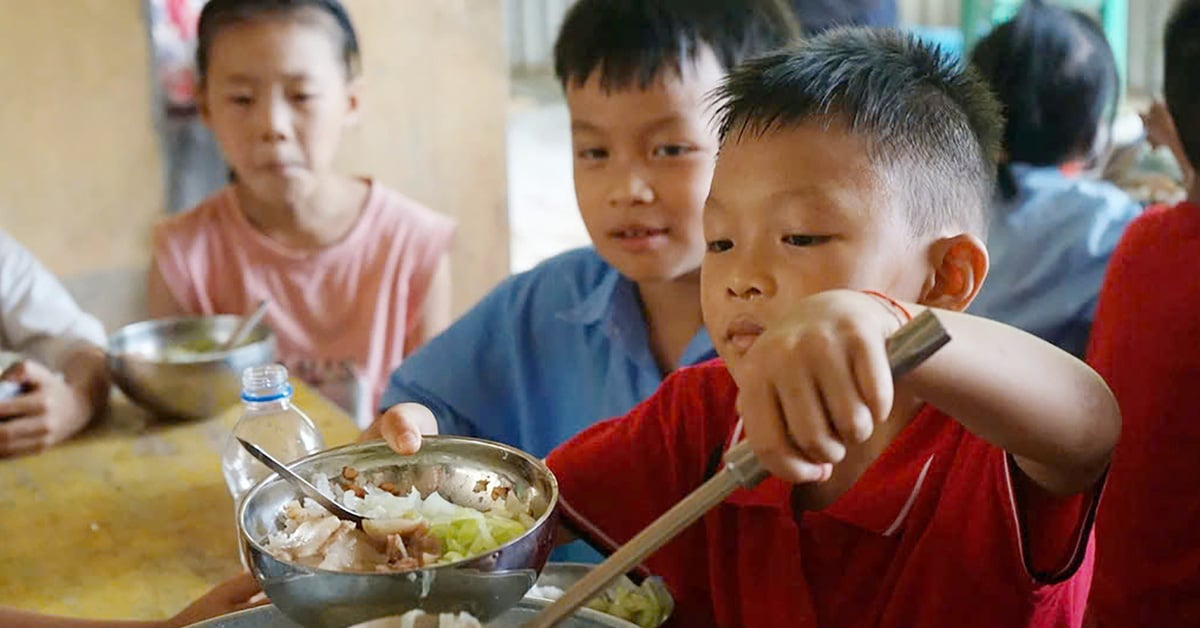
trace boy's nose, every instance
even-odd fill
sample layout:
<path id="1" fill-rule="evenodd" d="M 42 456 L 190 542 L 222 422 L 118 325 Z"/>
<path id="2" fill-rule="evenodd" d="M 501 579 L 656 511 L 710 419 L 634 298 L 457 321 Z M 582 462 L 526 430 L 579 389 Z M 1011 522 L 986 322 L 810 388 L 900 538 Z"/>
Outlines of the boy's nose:
<path id="1" fill-rule="evenodd" d="M 727 285 L 727 295 L 738 300 L 752 300 L 773 294 L 775 290 L 775 284 L 769 273 L 763 272 L 760 267 L 753 264 L 743 264 L 731 271 Z"/>
<path id="2" fill-rule="evenodd" d="M 260 125 L 261 140 L 265 142 L 275 142 L 286 138 L 291 122 L 291 112 L 286 103 L 273 101 L 264 105 L 259 121 Z"/>
<path id="3" fill-rule="evenodd" d="M 609 194 L 609 205 L 613 207 L 621 207 L 643 205 L 655 202 L 655 195 L 654 190 L 647 177 L 636 169 L 630 169 L 619 177 L 614 183 Z"/>

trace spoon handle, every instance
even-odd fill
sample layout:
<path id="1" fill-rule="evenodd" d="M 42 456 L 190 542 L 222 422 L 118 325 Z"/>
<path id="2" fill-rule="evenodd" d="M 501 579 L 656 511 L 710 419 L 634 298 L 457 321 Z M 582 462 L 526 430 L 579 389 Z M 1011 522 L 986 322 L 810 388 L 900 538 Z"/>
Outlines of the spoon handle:
<path id="1" fill-rule="evenodd" d="M 726 451 L 724 468 L 661 516 L 573 585 L 555 602 L 541 612 L 526 628 L 548 628 L 568 617 L 606 587 L 615 578 L 631 569 L 726 498 L 739 487 L 752 488 L 769 475 L 754 454 L 747 441 L 743 440 Z M 910 371 L 947 343 L 951 339 L 931 310 L 927 310 L 895 333 L 887 342 L 888 358 L 894 380 Z"/>
<path id="2" fill-rule="evenodd" d="M 247 452 L 301 491 L 307 497 L 311 498 L 339 519 L 353 522 L 361 528 L 363 517 L 339 504 L 322 493 L 314 486 L 302 477 L 292 471 L 288 467 L 255 444 L 235 436 L 238 441 Z"/>
<path id="3" fill-rule="evenodd" d="M 226 351 L 235 348 L 244 341 L 251 331 L 255 328 L 265 315 L 269 307 L 269 301 L 261 300 L 255 310 L 248 317 L 244 318 L 228 339 L 221 346 L 221 350 Z"/>

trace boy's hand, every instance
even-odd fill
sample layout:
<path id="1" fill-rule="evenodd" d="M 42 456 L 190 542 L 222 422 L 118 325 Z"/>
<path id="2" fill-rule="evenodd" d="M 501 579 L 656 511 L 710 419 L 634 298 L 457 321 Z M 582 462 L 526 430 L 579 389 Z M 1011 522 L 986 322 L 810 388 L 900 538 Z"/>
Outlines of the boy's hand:
<path id="1" fill-rule="evenodd" d="M 902 325 L 903 319 L 885 302 L 857 291 L 838 290 L 807 297 L 769 326 L 742 358 L 736 359 L 732 371 L 739 387 L 738 407 L 744 422 L 744 432 L 762 463 L 774 475 L 793 484 L 828 480 L 834 463 L 840 462 L 846 454 L 846 444 L 866 442 L 877 423 L 886 420 L 893 403 L 893 385 L 886 349 L 886 339 Z"/>
<path id="2" fill-rule="evenodd" d="M 1165 104 L 1161 101 L 1155 100 L 1146 112 L 1139 114 L 1145 128 L 1147 140 L 1152 147 L 1166 146 L 1171 147 L 1178 137 L 1177 131 L 1172 117 Z"/>
<path id="3" fill-rule="evenodd" d="M 15 397 L 0 402 L 0 457 L 37 451 L 65 440 L 85 427 L 91 415 L 90 403 L 60 376 L 37 362 L 25 360 L 13 365 L 0 375 L 0 380 L 21 384 L 24 392 Z"/>
<path id="4" fill-rule="evenodd" d="M 266 604 L 270 601 L 262 596 L 259 584 L 250 573 L 242 573 L 219 584 L 164 624 L 169 628 L 174 628 L 186 626 L 226 614 Z"/>
<path id="5" fill-rule="evenodd" d="M 438 434 L 436 419 L 431 411 L 423 405 L 415 403 L 400 403 L 388 409 L 360 436 L 360 440 L 383 438 L 393 450 L 402 455 L 411 455 L 420 450 L 423 434 Z"/>
<path id="6" fill-rule="evenodd" d="M 1156 99 L 1145 113 L 1139 114 L 1145 128 L 1147 142 L 1154 148 L 1165 146 L 1170 149 L 1183 174 L 1183 182 L 1186 187 L 1191 187 L 1194 175 L 1174 121 L 1165 103 Z"/>

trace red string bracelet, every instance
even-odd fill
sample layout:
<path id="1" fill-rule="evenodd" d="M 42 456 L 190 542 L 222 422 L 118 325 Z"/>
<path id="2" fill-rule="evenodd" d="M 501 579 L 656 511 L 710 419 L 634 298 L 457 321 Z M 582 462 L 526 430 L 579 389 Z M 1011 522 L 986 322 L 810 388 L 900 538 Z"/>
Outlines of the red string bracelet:
<path id="1" fill-rule="evenodd" d="M 891 297 L 881 292 L 870 290 L 862 290 L 861 293 L 880 299 L 902 314 L 906 322 L 911 322 L 913 317 L 909 311 L 900 303 Z"/>

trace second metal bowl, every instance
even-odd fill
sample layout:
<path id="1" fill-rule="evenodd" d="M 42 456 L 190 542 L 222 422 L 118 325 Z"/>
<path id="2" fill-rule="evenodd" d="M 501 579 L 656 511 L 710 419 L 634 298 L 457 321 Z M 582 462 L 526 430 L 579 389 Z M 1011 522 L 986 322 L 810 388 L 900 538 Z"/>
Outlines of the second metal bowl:
<path id="1" fill-rule="evenodd" d="M 194 344 L 216 346 L 230 336 L 243 318 L 231 315 L 214 316 L 158 319 L 133 323 L 120 329 L 109 338 L 107 361 L 113 379 L 124 394 L 136 403 L 159 416 L 178 419 L 200 419 L 218 414 L 238 402 L 241 389 L 240 379 L 244 369 L 275 362 L 275 338 L 269 327 L 262 323 L 253 328 L 246 342 L 228 351 L 180 353 L 179 348 Z"/>

